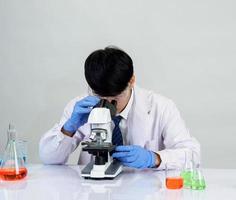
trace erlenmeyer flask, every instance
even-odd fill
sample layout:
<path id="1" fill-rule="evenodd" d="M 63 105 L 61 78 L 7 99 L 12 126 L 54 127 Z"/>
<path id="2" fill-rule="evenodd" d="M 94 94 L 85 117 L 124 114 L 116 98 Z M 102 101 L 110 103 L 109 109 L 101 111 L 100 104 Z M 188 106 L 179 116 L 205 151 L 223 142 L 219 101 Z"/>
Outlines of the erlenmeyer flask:
<path id="1" fill-rule="evenodd" d="M 13 125 L 9 124 L 9 129 L 7 133 L 8 135 L 8 139 L 6 147 L 0 169 L 0 179 L 9 181 L 14 180 L 19 180 L 24 178 L 27 174 L 27 170 L 25 166 L 24 165 L 24 161 L 22 157 L 20 152 L 18 152 L 18 150 L 16 142 L 17 137 L 16 134 L 16 130 L 15 130 Z"/>
<path id="2" fill-rule="evenodd" d="M 191 189 L 197 190 L 201 190 L 205 189 L 206 185 L 204 177 L 202 171 L 200 167 L 200 165 L 195 169 L 194 170 L 192 178 Z"/>
<path id="3" fill-rule="evenodd" d="M 193 171 L 193 162 L 192 153 L 193 152 L 185 150 L 185 163 L 183 169 L 182 173 L 181 171 L 181 176 L 184 180 L 184 188 L 189 189 L 191 188 L 192 179 Z"/>
<path id="4" fill-rule="evenodd" d="M 196 153 L 197 152 L 193 152 L 192 154 L 193 156 L 192 155 L 193 161 L 193 168 L 194 166 L 192 177 L 191 185 L 191 189 L 198 190 L 204 190 L 206 186 L 205 180 L 200 166 L 200 159 Z"/>

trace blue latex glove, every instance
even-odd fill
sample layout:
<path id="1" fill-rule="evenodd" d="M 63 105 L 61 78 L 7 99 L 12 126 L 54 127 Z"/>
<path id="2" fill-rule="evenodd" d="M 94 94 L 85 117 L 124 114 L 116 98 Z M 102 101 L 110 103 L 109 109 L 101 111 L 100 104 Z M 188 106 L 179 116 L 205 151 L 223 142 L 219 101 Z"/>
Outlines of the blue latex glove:
<path id="1" fill-rule="evenodd" d="M 135 145 L 131 145 L 129 146 L 117 146 L 115 150 L 116 150 L 116 152 L 112 154 L 112 157 L 117 159 L 121 161 L 123 165 L 130 167 L 139 168 L 150 168 L 155 166 L 156 160 L 156 156 L 154 152 L 150 151 L 145 149 L 140 146 Z"/>
<path id="2" fill-rule="evenodd" d="M 71 133 L 75 133 L 77 129 L 86 123 L 88 119 L 89 114 L 91 111 L 93 106 L 94 106 L 98 103 L 100 99 L 98 97 L 94 96 L 88 96 L 84 98 L 76 103 L 75 105 L 71 116 L 64 125 L 63 128 L 65 130 Z"/>

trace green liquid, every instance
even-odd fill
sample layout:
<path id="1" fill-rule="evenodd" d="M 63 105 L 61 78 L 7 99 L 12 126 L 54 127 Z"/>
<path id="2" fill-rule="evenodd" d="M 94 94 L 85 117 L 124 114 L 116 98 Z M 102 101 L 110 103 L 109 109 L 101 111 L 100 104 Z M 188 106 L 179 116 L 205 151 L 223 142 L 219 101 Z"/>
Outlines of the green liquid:
<path id="1" fill-rule="evenodd" d="M 187 188 L 191 188 L 192 182 L 192 177 L 193 175 L 191 171 L 183 171 L 181 174 L 181 176 L 184 180 L 184 187 Z"/>
<path id="2" fill-rule="evenodd" d="M 184 180 L 184 187 L 186 188 L 190 188 L 196 190 L 204 190 L 206 186 L 204 178 L 197 178 L 197 174 L 193 172 L 189 171 L 183 171 L 181 174 L 181 176 Z"/>
<path id="3" fill-rule="evenodd" d="M 205 181 L 204 179 L 193 179 L 192 182 L 191 189 L 198 190 L 204 190 L 206 186 Z"/>

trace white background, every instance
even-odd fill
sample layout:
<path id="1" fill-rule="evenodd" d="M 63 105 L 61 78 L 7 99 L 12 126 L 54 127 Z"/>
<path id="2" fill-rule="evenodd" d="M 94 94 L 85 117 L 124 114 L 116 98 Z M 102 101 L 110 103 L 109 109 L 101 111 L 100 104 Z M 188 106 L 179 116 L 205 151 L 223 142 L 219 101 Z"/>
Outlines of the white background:
<path id="1" fill-rule="evenodd" d="M 137 81 L 140 86 L 162 94 L 174 100 L 181 112 L 191 132 L 201 143 L 204 167 L 225 168 L 236 168 L 236 122 L 236 101 L 235 84 L 236 62 L 235 58 L 236 50 L 236 22 L 235 1 L 225 0 L 201 0 L 197 1 L 181 0 L 177 1 L 145 0 L 140 1 L 121 0 L 117 1 L 113 0 L 49 0 L 0 0 L 0 152 L 3 151 L 6 141 L 6 132 L 9 121 L 14 121 L 20 137 L 29 141 L 29 156 L 30 162 L 40 162 L 38 154 L 38 143 L 41 136 L 59 120 L 64 107 L 70 99 L 86 91 L 86 85 L 83 72 L 83 65 L 86 58 L 92 51 L 113 44 L 125 50 L 133 59 Z M 75 152 L 70 162 L 75 163 L 79 152 Z"/>

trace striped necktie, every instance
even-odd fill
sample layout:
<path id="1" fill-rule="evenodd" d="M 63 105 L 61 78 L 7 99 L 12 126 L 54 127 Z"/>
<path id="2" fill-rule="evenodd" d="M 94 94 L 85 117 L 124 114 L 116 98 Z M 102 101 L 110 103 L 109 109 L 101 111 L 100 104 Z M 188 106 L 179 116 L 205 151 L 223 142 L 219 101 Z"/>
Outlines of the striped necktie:
<path id="1" fill-rule="evenodd" d="M 123 140 L 121 131 L 119 127 L 119 124 L 122 118 L 121 116 L 117 116 L 113 118 L 113 123 L 114 121 L 115 126 L 113 130 L 112 137 L 112 144 L 115 145 L 120 146 L 118 145 L 123 145 Z"/>

